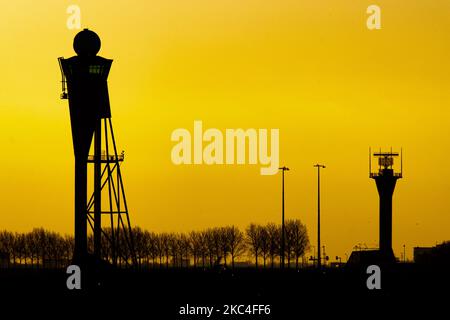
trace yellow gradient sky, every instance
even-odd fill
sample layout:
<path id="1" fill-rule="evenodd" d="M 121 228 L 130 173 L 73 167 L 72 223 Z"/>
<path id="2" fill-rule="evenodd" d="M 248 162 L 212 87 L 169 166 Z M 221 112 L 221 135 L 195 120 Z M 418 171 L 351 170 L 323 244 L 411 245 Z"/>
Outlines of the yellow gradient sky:
<path id="1" fill-rule="evenodd" d="M 119 0 L 103 1 L 17 0 L 2 2 L 0 6 L 0 196 L 1 202 L 0 229 L 27 231 L 38 225 L 67 234 L 73 230 L 73 154 L 67 101 L 60 100 L 60 74 L 56 57 L 73 55 L 72 40 L 77 31 L 66 29 L 66 6 L 76 3 L 81 8 L 82 26 L 95 30 L 103 40 L 101 55 L 114 60 L 109 80 L 114 126 L 120 150 L 127 151 L 123 170 L 132 223 L 154 231 L 186 231 L 220 225 L 278 222 L 280 218 L 280 175 L 260 176 L 258 166 L 176 166 L 171 163 L 171 132 L 178 127 L 192 130 L 193 120 L 202 120 L 205 128 L 280 128 L 281 161 L 293 169 L 286 176 L 286 217 L 300 219 L 307 225 L 312 242 L 316 242 L 316 172 L 312 165 L 318 161 L 328 165 L 323 174 L 323 241 L 330 256 L 349 254 L 353 246 L 361 242 L 375 248 L 378 240 L 378 197 L 374 182 L 368 178 L 367 147 L 404 147 L 404 178 L 398 184 L 394 200 L 394 250 L 398 256 L 406 243 L 408 257 L 412 258 L 412 247 L 431 245 L 450 238 L 450 89 L 450 2 L 446 0 L 422 1 L 288 0 Z M 374 2 L 382 8 L 382 30 L 370 31 L 366 28 L 366 8 Z"/>

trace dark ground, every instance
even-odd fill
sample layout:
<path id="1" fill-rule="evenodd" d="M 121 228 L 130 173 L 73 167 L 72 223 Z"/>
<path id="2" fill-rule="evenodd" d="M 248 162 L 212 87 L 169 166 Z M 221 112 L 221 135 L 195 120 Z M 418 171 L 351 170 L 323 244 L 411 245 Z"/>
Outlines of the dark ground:
<path id="1" fill-rule="evenodd" d="M 372 314 L 386 310 L 397 310 L 421 308 L 435 310 L 450 305 L 450 272 L 448 267 L 422 267 L 412 264 L 398 264 L 393 267 L 382 267 L 381 282 L 382 290 L 368 290 L 366 286 L 367 275 L 365 268 L 347 269 L 325 269 L 321 272 L 311 269 L 297 270 L 259 269 L 214 270 L 186 269 L 112 270 L 103 274 L 96 287 L 79 291 L 66 289 L 66 270 L 24 269 L 0 269 L 1 300 L 7 307 L 11 302 L 25 307 L 37 304 L 40 313 L 56 312 L 56 307 L 75 312 L 84 312 L 85 308 L 96 308 L 104 314 L 117 315 L 126 311 L 129 317 L 133 312 L 146 319 L 209 319 L 205 316 L 184 316 L 178 315 L 181 305 L 214 306 L 219 309 L 211 319 L 301 319 L 314 312 L 320 315 L 347 318 L 358 310 Z M 270 305 L 270 315 L 222 315 L 226 304 L 257 304 Z"/>

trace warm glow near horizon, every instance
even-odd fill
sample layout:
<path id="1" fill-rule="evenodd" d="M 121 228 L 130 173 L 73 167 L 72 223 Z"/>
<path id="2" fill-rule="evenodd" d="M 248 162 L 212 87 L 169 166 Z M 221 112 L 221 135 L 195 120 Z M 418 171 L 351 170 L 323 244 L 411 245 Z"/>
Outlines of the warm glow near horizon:
<path id="1" fill-rule="evenodd" d="M 27 231 L 39 226 L 63 233 L 73 233 L 73 154 L 67 100 L 60 100 L 60 74 L 57 58 L 73 56 L 72 41 L 77 31 L 66 28 L 67 7 L 74 3 L 81 7 L 82 27 L 96 31 L 102 39 L 101 55 L 114 60 L 109 79 L 110 98 L 118 147 L 125 150 L 126 158 L 122 168 L 132 224 L 157 232 L 170 231 L 180 232 L 232 224 L 243 228 L 250 223 L 279 222 L 281 206 L 281 175 L 265 176 L 259 174 L 260 165 L 198 166 L 175 166 L 171 161 L 171 132 L 179 127 L 193 130 L 194 120 L 202 120 L 205 128 L 279 128 L 281 164 L 292 168 L 286 175 L 286 217 L 299 219 L 306 224 L 313 246 L 316 241 L 316 171 L 312 164 L 323 163 L 328 167 L 322 173 L 322 241 L 331 257 L 348 255 L 358 242 L 373 248 L 378 245 L 378 197 L 374 181 L 368 178 L 368 147 L 404 149 L 404 179 L 399 181 L 394 195 L 393 232 L 394 253 L 399 257 L 404 243 L 410 260 L 413 246 L 428 246 L 450 239 L 450 167 L 447 163 L 450 153 L 450 1 L 375 1 L 382 10 L 382 30 L 366 29 L 366 9 L 373 1 L 327 0 L 311 1 L 285 0 L 257 1 L 193 0 L 37 1 L 19 0 L 2 3 L 0 14 L 0 147 L 0 188 L 1 208 L 0 229 Z"/>

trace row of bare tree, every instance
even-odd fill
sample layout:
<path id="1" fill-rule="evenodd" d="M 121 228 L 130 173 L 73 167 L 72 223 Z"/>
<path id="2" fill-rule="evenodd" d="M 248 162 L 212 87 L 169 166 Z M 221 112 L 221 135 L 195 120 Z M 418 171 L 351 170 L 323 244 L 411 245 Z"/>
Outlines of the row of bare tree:
<path id="1" fill-rule="evenodd" d="M 73 236 L 62 236 L 57 233 L 38 228 L 28 233 L 15 233 L 7 231 L 0 231 L 0 266 L 21 265 L 29 265 L 37 267 L 62 267 L 71 259 L 74 246 Z"/>
<path id="2" fill-rule="evenodd" d="M 139 267 L 149 266 L 156 267 L 203 267 L 230 266 L 234 268 L 237 261 L 246 262 L 250 258 L 256 267 L 274 267 L 279 264 L 281 253 L 281 226 L 271 223 L 264 225 L 251 224 L 243 231 L 234 226 L 219 227 L 187 233 L 154 233 L 137 227 L 133 228 L 133 241 Z M 0 231 L 0 260 L 2 265 L 29 265 L 39 267 L 61 267 L 69 263 L 73 252 L 73 236 L 64 236 L 42 229 L 35 229 L 28 233 L 14 233 L 7 231 Z M 299 268 L 299 262 L 309 248 L 309 241 L 306 227 L 298 220 L 287 220 L 285 226 L 285 257 L 288 268 L 295 263 L 295 267 Z M 105 260 L 113 261 L 112 249 L 107 241 L 102 241 L 102 255 Z M 131 254 L 125 246 L 121 250 L 124 256 L 128 258 Z M 91 252 L 93 246 L 92 235 L 88 241 Z M 119 257 L 118 263 L 123 264 Z"/>

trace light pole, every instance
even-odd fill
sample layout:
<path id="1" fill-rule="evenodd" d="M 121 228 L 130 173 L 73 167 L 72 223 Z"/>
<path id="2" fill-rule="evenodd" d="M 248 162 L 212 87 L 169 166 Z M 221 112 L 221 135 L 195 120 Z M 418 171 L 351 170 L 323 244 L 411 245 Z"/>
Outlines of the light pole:
<path id="1" fill-rule="evenodd" d="M 285 171 L 289 171 L 289 168 L 288 168 L 284 166 L 279 168 L 279 170 L 282 170 L 282 222 L 281 243 L 281 268 L 284 268 L 285 264 L 285 200 L 284 202 L 285 196 L 284 177 Z"/>
<path id="2" fill-rule="evenodd" d="M 317 164 L 313 166 L 316 167 L 317 167 L 318 179 L 318 233 L 317 258 L 317 265 L 318 269 L 321 269 L 321 253 L 320 248 L 321 250 L 320 241 L 320 171 L 321 167 L 323 170 L 325 167 L 326 166 L 319 164 Z"/>

